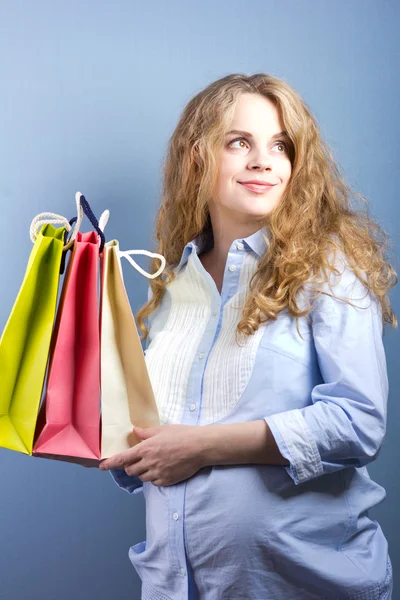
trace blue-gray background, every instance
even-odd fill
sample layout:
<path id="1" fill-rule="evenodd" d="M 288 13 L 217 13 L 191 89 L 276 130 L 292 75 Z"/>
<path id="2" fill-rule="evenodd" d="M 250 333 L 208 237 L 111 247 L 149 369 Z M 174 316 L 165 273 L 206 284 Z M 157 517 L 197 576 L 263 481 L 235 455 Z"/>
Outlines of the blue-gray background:
<path id="1" fill-rule="evenodd" d="M 155 249 L 153 226 L 159 199 L 162 163 L 168 139 L 187 100 L 210 82 L 231 72 L 267 72 L 285 79 L 298 90 L 312 110 L 350 186 L 369 198 L 372 213 L 394 242 L 392 257 L 398 270 L 400 213 L 398 188 L 399 124 L 399 4 L 392 0 L 354 0 L 350 2 L 322 0 L 227 0 L 177 1 L 79 0 L 59 1 L 0 0 L 0 278 L 0 325 L 2 330 L 19 289 L 31 248 L 28 225 L 36 214 L 47 210 L 72 217 L 75 211 L 74 194 L 82 191 L 98 214 L 107 208 L 112 212 L 107 229 L 108 239 L 119 238 L 122 249 Z M 117 488 L 109 474 L 75 465 L 39 459 L 0 448 L 1 487 L 0 500 L 0 598 L 8 600 L 111 600 L 139 600 L 141 583 L 128 559 L 128 547 L 145 539 L 144 496 L 131 496 Z M 398 499 L 400 494 L 398 428 L 399 416 L 399 334 L 388 328 L 385 338 L 390 385 L 387 437 L 378 460 L 370 466 L 370 475 L 386 488 L 387 498 L 370 516 L 379 520 L 388 539 L 396 578 L 400 568 L 400 552 Z M 134 312 L 145 302 L 148 280 L 124 263 L 125 279 Z M 399 289 L 390 294 L 396 313 L 400 313 Z M 149 267 L 147 257 L 135 257 L 144 269 Z M 394 599 L 400 597 L 395 581 Z"/>

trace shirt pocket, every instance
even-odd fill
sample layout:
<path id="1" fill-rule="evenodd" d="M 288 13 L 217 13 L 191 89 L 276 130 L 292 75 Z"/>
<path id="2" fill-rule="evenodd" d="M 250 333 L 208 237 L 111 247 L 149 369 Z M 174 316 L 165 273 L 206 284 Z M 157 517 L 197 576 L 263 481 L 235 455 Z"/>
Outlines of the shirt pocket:
<path id="1" fill-rule="evenodd" d="M 310 362 L 308 359 L 308 352 L 306 351 L 303 353 L 296 353 L 284 347 L 280 344 L 269 342 L 264 335 L 260 342 L 260 346 L 265 349 L 275 353 L 290 360 L 298 362 L 306 368 L 310 368 Z"/>
<path id="2" fill-rule="evenodd" d="M 268 386 L 272 391 L 271 400 L 268 404 L 269 410 L 267 414 L 272 414 L 296 408 L 301 408 L 311 404 L 311 392 L 318 379 L 318 369 L 315 354 L 315 350 L 311 339 L 303 342 L 291 343 L 291 336 L 288 331 L 281 330 L 273 336 L 266 333 L 260 341 L 258 358 L 261 371 L 268 380 Z"/>

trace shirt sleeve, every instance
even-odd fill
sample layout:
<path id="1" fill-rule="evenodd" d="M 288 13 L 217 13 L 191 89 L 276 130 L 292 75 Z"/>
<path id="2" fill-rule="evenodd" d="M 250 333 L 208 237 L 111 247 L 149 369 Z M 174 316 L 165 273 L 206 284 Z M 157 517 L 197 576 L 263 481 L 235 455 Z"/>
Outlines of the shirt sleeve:
<path id="1" fill-rule="evenodd" d="M 388 385 L 386 358 L 382 337 L 383 331 L 381 306 L 378 300 L 355 275 L 353 271 L 346 266 L 336 286 L 330 287 L 327 282 L 322 289 L 335 297 L 323 293 L 316 299 L 311 313 L 313 337 L 319 366 L 323 382 L 315 386 L 311 393 L 311 404 L 303 408 L 283 412 L 265 417 L 281 453 L 290 463 L 285 469 L 296 484 L 348 467 L 362 467 L 377 458 L 386 432 Z M 338 297 L 348 298 L 356 307 L 351 305 Z"/>
<path id="2" fill-rule="evenodd" d="M 116 484 L 122 489 L 127 492 L 131 494 L 135 494 L 143 492 L 143 483 L 138 476 L 130 476 L 126 473 L 124 469 L 110 469 L 109 472 Z"/>

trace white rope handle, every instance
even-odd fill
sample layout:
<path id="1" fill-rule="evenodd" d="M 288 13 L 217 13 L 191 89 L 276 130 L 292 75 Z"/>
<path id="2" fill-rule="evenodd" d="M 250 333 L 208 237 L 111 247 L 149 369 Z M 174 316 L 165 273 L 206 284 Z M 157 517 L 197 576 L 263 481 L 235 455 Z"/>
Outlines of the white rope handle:
<path id="1" fill-rule="evenodd" d="M 42 225 L 49 224 L 56 224 L 58 223 L 64 225 L 66 230 L 70 232 L 72 228 L 67 218 L 55 213 L 45 212 L 37 215 L 32 221 L 30 227 L 30 237 L 33 244 L 36 240 L 38 235 L 38 231 Z M 64 245 L 63 250 L 64 251 L 68 250 L 72 245 L 76 237 L 80 227 L 84 214 L 80 201 L 81 192 L 77 192 L 75 196 L 77 211 L 77 221 L 75 224 L 74 230 L 69 241 Z"/>
<path id="2" fill-rule="evenodd" d="M 37 238 L 39 225 L 48 224 L 54 224 L 59 223 L 64 225 L 68 232 L 71 230 L 71 226 L 66 218 L 61 215 L 54 213 L 50 213 L 47 212 L 38 214 L 32 221 L 30 227 L 30 237 L 33 244 Z"/>
<path id="3" fill-rule="evenodd" d="M 119 256 L 124 257 L 129 261 L 134 268 L 135 268 L 147 278 L 152 279 L 156 277 L 161 274 L 165 267 L 166 261 L 165 257 L 160 254 L 151 252 L 146 250 L 130 250 L 128 251 L 119 251 Z M 139 254 L 146 255 L 152 257 L 159 258 L 161 261 L 161 265 L 157 272 L 153 274 L 151 274 L 145 271 L 131 258 L 130 254 Z"/>
<path id="4" fill-rule="evenodd" d="M 82 194 L 80 192 L 76 192 L 75 197 L 76 206 L 77 214 L 77 220 L 75 224 L 74 230 L 69 241 L 64 246 L 63 250 L 66 251 L 72 246 L 77 235 L 80 229 L 81 224 L 84 216 L 84 212 L 80 202 L 80 198 Z"/>
<path id="5" fill-rule="evenodd" d="M 101 215 L 99 221 L 99 227 L 103 233 L 108 222 L 110 214 L 110 212 L 107 208 Z"/>

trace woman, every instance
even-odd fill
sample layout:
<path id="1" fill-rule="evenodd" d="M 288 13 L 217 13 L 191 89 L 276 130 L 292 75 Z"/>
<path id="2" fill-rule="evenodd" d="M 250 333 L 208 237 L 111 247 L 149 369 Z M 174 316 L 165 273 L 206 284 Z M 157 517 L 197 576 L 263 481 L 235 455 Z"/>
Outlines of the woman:
<path id="1" fill-rule="evenodd" d="M 172 136 L 165 166 L 163 197 L 156 225 L 157 251 L 166 257 L 165 273 L 151 281 L 148 302 L 136 315 L 145 340 L 150 335 L 145 357 L 159 410 L 161 427 L 134 430 L 141 442 L 131 449 L 104 461 L 118 485 L 130 493 L 144 492 L 146 504 L 146 540 L 131 547 L 129 556 L 142 581 L 142 599 L 248 600 L 390 599 L 393 579 L 387 541 L 378 523 L 370 518 L 367 511 L 385 498 L 385 489 L 370 479 L 366 465 L 377 457 L 385 435 L 388 383 L 382 335 L 384 322 L 397 327 L 387 294 L 397 281 L 397 274 L 385 259 L 386 233 L 376 224 L 350 207 L 350 189 L 345 185 L 303 99 L 285 82 L 266 74 L 232 74 L 212 83 L 188 103 Z"/>

